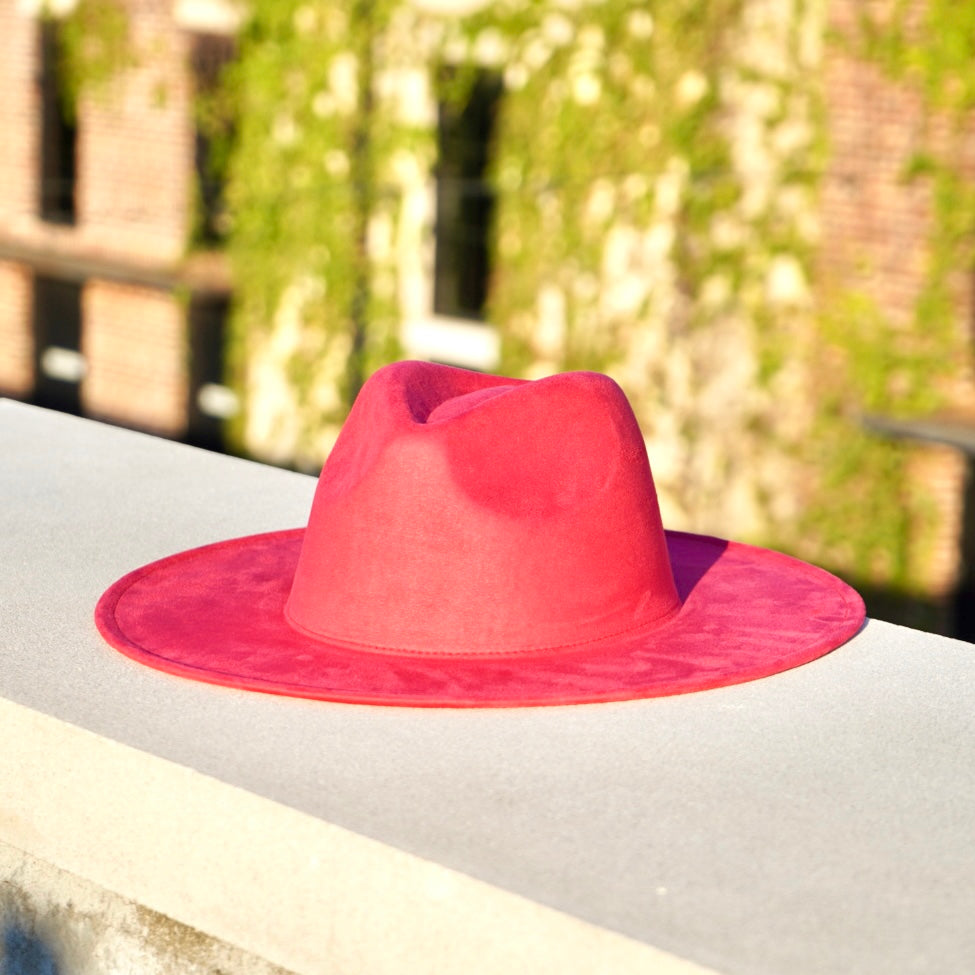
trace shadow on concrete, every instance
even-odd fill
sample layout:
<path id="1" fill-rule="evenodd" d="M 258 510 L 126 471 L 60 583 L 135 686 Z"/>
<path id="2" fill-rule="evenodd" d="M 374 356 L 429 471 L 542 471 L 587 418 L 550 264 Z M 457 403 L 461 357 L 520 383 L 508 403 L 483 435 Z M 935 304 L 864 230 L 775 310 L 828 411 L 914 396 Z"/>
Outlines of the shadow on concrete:
<path id="1" fill-rule="evenodd" d="M 67 975 L 60 966 L 58 960 L 50 946 L 30 930 L 16 923 L 8 923 L 3 927 L 2 938 L 2 956 L 0 956 L 0 975 Z"/>
<path id="2" fill-rule="evenodd" d="M 942 600 L 935 600 L 918 594 L 874 586 L 847 577 L 846 581 L 858 591 L 865 601 L 868 617 L 920 630 L 975 643 L 975 595 L 962 591 Z"/>

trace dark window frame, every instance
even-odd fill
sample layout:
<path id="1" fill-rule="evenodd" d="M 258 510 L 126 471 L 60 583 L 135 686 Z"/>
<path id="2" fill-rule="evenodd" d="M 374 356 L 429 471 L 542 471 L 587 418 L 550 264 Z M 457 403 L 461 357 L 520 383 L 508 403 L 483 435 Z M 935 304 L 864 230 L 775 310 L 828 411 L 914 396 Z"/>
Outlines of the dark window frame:
<path id="1" fill-rule="evenodd" d="M 441 100 L 438 106 L 435 241 L 433 295 L 433 311 L 435 315 L 483 322 L 492 269 L 491 240 L 496 194 L 488 178 L 496 119 L 503 93 L 501 75 L 494 71 L 478 69 L 471 84 L 468 97 L 460 104 L 450 100 Z"/>
<path id="2" fill-rule="evenodd" d="M 222 72 L 237 57 L 237 46 L 235 38 L 223 34 L 208 32 L 193 32 L 189 38 L 189 61 L 194 99 L 194 167 L 198 197 L 198 210 L 193 242 L 203 248 L 218 247 L 224 243 L 227 233 L 227 217 L 225 197 L 225 157 L 227 146 L 233 137 L 234 121 L 227 105 L 220 97 Z"/>
<path id="3" fill-rule="evenodd" d="M 32 399 L 36 405 L 77 415 L 82 415 L 81 385 L 85 368 L 82 356 L 82 303 L 83 283 L 36 273 L 33 278 L 32 326 L 34 345 L 34 390 Z M 51 367 L 64 362 L 77 374 L 65 374 L 63 370 Z"/>
<path id="4" fill-rule="evenodd" d="M 70 101 L 70 94 L 65 80 L 60 21 L 43 16 L 38 23 L 38 85 L 40 105 L 39 197 L 38 204 L 40 218 L 46 222 L 74 226 L 77 221 L 77 157 L 78 129 L 76 108 Z"/>
<path id="5" fill-rule="evenodd" d="M 228 294 L 208 293 L 195 293 L 191 297 L 187 311 L 187 326 L 189 335 L 190 367 L 188 418 L 186 441 L 193 445 L 220 452 L 226 450 L 226 420 L 230 417 L 209 411 L 202 395 L 208 387 L 223 388 L 226 381 L 226 335 L 230 311 L 231 299 Z M 233 396 L 228 388 L 225 395 Z"/>

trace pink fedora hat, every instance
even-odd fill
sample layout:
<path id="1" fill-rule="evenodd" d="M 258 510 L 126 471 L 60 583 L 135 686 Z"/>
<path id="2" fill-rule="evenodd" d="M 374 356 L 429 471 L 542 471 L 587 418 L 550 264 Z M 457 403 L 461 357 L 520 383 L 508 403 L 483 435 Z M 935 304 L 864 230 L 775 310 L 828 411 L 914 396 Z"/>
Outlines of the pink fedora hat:
<path id="1" fill-rule="evenodd" d="M 626 397 L 611 379 L 595 373 L 567 373 L 529 383 L 427 363 L 401 362 L 381 369 L 365 385 L 321 474 L 307 527 L 239 538 L 176 554 L 131 572 L 106 591 L 96 609 L 96 623 L 109 644 L 140 662 L 176 675 L 239 688 L 335 701 L 412 706 L 519 706 L 607 701 L 677 694 L 757 679 L 809 662 L 845 642 L 864 622 L 864 603 L 851 588 L 825 571 L 775 552 L 714 538 L 664 530 L 642 436 Z"/>

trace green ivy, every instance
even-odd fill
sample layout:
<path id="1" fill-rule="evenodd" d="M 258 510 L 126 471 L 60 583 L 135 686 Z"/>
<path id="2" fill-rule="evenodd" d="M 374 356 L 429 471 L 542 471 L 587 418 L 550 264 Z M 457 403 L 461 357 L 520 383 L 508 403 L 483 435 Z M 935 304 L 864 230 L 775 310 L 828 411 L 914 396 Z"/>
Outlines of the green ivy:
<path id="1" fill-rule="evenodd" d="M 782 308 L 765 294 L 769 265 L 785 258 L 808 279 L 816 258 L 814 244 L 784 200 L 802 198 L 812 210 L 827 150 L 820 75 L 803 60 L 801 32 L 816 0 L 792 3 L 784 69 L 741 61 L 738 45 L 753 5 L 747 0 L 496 0 L 468 17 L 437 15 L 404 0 L 253 0 L 239 42 L 239 58 L 201 110 L 224 135 L 230 251 L 237 285 L 228 359 L 245 408 L 233 431 L 239 447 L 248 449 L 248 422 L 263 409 L 261 369 L 272 363 L 285 391 L 281 412 L 294 426 L 281 437 L 300 464 L 322 459 L 321 428 L 339 427 L 360 384 L 375 368 L 400 355 L 396 257 L 370 243 L 374 227 L 397 227 L 402 199 L 401 162 L 429 174 L 436 163 L 434 124 L 403 118 L 388 87 L 388 69 L 426 67 L 436 97 L 464 105 L 478 67 L 487 65 L 505 75 L 490 175 L 496 194 L 489 317 L 502 336 L 502 371 L 514 375 L 580 367 L 619 373 L 644 423 L 660 408 L 677 413 L 684 442 L 697 446 L 708 434 L 708 417 L 695 408 L 710 379 L 700 362 L 691 362 L 691 387 L 671 402 L 662 379 L 666 363 L 650 361 L 633 376 L 630 350 L 647 331 L 665 335 L 663 358 L 742 322 L 765 405 L 743 412 L 736 439 L 720 462 L 729 479 L 757 451 L 778 451 L 806 467 L 805 514 L 792 531 L 774 521 L 775 483 L 760 486 L 769 526 L 766 538 L 867 577 L 915 586 L 918 541 L 931 532 L 931 508 L 909 483 L 910 449 L 863 433 L 857 423 L 861 412 L 920 414 L 935 408 L 960 359 L 953 288 L 974 263 L 975 191 L 962 166 L 963 136 L 975 102 L 975 7 L 951 0 L 895 1 L 882 21 L 865 10 L 854 50 L 924 96 L 931 137 L 905 170 L 905 179 L 927 182 L 935 216 L 925 280 L 910 327 L 896 327 L 878 306 L 859 293 L 819 294 L 813 346 L 814 418 L 801 445 L 778 432 L 775 403 L 797 354 L 796 338 L 808 309 Z M 668 193 L 666 266 L 674 290 L 668 311 L 654 303 L 659 281 L 624 315 L 608 315 L 601 306 L 601 271 L 608 234 L 620 226 L 645 234 L 659 225 Z M 67 69 L 78 90 L 98 86 L 131 63 L 131 38 L 123 0 L 80 0 L 64 27 Z M 804 115 L 812 137 L 780 152 L 768 178 L 768 202 L 749 209 L 746 196 L 756 188 L 736 157 L 727 84 L 734 73 L 771 105 L 758 123 L 767 133 Z M 547 287 L 564 302 L 564 336 L 542 357 L 537 330 L 539 294 Z M 720 241 L 714 227 L 723 219 L 739 230 Z M 728 294 L 710 303 L 703 297 L 717 280 Z M 695 499 L 695 472 L 687 471 L 686 491 Z"/>
<path id="2" fill-rule="evenodd" d="M 679 248 L 681 274 L 688 293 L 696 288 L 714 258 L 699 240 L 715 210 L 735 200 L 738 190 L 728 176 L 727 151 L 715 97 L 716 75 L 725 59 L 727 36 L 741 6 L 740 0 L 686 1 L 652 6 L 652 28 L 647 4 L 624 2 L 582 4 L 566 12 L 547 2 L 519 4 L 506 21 L 495 7 L 467 25 L 472 36 L 490 26 L 501 29 L 511 46 L 510 63 L 527 60 L 532 49 L 548 43 L 551 54 L 525 81 L 523 89 L 505 95 L 494 174 L 499 190 L 498 236 L 517 242 L 502 252 L 489 315 L 503 330 L 505 369 L 518 374 L 531 367 L 531 313 L 540 283 L 549 282 L 561 288 L 567 299 L 567 333 L 558 368 L 610 369 L 624 342 L 592 309 L 596 295 L 580 293 L 574 285 L 582 275 L 598 275 L 606 226 L 596 226 L 586 212 L 587 195 L 600 180 L 615 196 L 612 216 L 642 227 L 649 219 L 653 204 L 652 182 L 674 157 L 686 161 L 693 190 L 684 197 Z M 675 107 L 671 94 L 680 76 L 691 68 L 705 79 L 707 91 L 690 107 Z M 637 194 L 622 193 L 627 178 L 644 180 L 647 190 Z M 569 25 L 556 33 L 549 18 Z"/>
<path id="3" fill-rule="evenodd" d="M 72 10 L 60 20 L 59 42 L 60 46 L 63 103 L 68 116 L 73 118 L 80 97 L 84 94 L 102 95 L 109 83 L 122 71 L 136 63 L 131 36 L 130 19 L 123 0 L 79 0 Z M 45 17 L 51 15 L 45 6 Z"/>
<path id="4" fill-rule="evenodd" d="M 921 95 L 925 127 L 919 150 L 904 164 L 904 185 L 921 183 L 929 189 L 932 211 L 926 266 L 910 323 L 896 323 L 874 301 L 853 290 L 823 301 L 822 334 L 825 346 L 820 375 L 824 401 L 816 422 L 823 484 L 811 501 L 805 526 L 817 534 L 820 558 L 848 566 L 862 580 L 881 580 L 908 593 L 923 591 L 927 548 L 937 526 L 934 506 L 923 490 L 911 485 L 910 463 L 915 449 L 905 442 L 890 442 L 859 429 L 860 413 L 907 417 L 926 415 L 944 404 L 944 392 L 956 378 L 969 351 L 964 346 L 964 329 L 958 321 L 959 277 L 975 270 L 975 188 L 964 170 L 964 135 L 975 107 L 975 77 L 970 70 L 975 56 L 975 7 L 943 0 L 897 0 L 881 15 L 864 5 L 855 35 L 837 38 L 845 53 L 878 64 L 891 82 Z"/>
<path id="5" fill-rule="evenodd" d="M 436 16 L 398 0 L 346 4 L 337 0 L 256 0 L 240 41 L 240 60 L 228 77 L 238 123 L 231 152 L 228 203 L 234 220 L 229 242 L 239 284 L 229 352 L 245 408 L 257 412 L 255 368 L 274 354 L 293 394 L 281 411 L 300 418 L 299 450 L 314 455 L 316 430 L 339 425 L 363 377 L 399 352 L 395 267 L 366 247 L 368 223 L 380 217 L 395 225 L 401 200 L 393 161 L 407 157 L 428 173 L 434 168 L 435 132 L 430 124 L 404 124 L 379 81 L 386 66 L 426 67 L 437 96 L 463 105 L 477 67 L 491 66 L 505 75 L 490 174 L 496 193 L 493 275 L 487 313 L 502 337 L 502 371 L 514 375 L 580 367 L 631 375 L 623 382 L 645 422 L 660 396 L 657 362 L 636 376 L 626 359 L 640 330 L 664 330 L 678 350 L 691 332 L 715 332 L 715 310 L 700 299 L 711 278 L 728 282 L 722 318 L 749 322 L 759 384 L 772 390 L 790 356 L 790 335 L 781 310 L 769 307 L 761 292 L 767 264 L 778 255 L 794 255 L 798 267 L 809 268 L 813 250 L 789 216 L 769 208 L 749 218 L 748 235 L 730 244 L 714 242 L 714 221 L 723 214 L 740 223 L 745 175 L 735 167 L 722 85 L 735 54 L 748 0 L 681 0 L 647 5 L 644 0 L 562 3 L 551 0 L 499 0 L 466 17 Z M 646 294 L 627 315 L 607 316 L 600 306 L 600 276 L 608 232 L 618 223 L 641 235 L 652 229 L 669 192 L 673 241 L 665 245 L 675 279 L 677 312 L 661 312 Z M 821 157 L 821 141 L 780 158 L 770 194 L 797 187 L 813 198 Z M 795 94 L 813 104 L 802 68 L 770 79 L 756 66 L 737 65 L 746 81 L 765 84 L 780 107 L 767 124 L 779 124 Z M 541 364 L 536 325 L 540 289 L 551 288 L 564 299 L 564 333 Z M 664 406 L 679 413 L 687 441 L 706 435 L 707 417 L 694 413 L 694 389 Z M 337 62 L 353 72 L 355 100 L 338 112 L 329 91 Z M 757 413 L 745 421 L 755 435 L 776 436 L 775 424 Z M 708 384 L 707 367 L 695 364 L 693 382 L 701 389 Z M 238 420 L 237 439 L 246 449 L 248 414 Z M 593 206 L 597 190 L 610 200 L 609 209 Z M 321 397 L 325 385 L 338 389 L 337 397 Z"/>
<path id="6" fill-rule="evenodd" d="M 289 0 L 256 0 L 241 38 L 239 61 L 226 75 L 237 119 L 229 161 L 228 208 L 233 217 L 229 248 L 239 284 L 232 328 L 231 360 L 247 409 L 250 370 L 279 321 L 283 306 L 291 302 L 298 332 L 286 366 L 308 436 L 324 424 L 340 423 L 363 379 L 380 364 L 397 355 L 394 308 L 390 296 L 378 294 L 366 243 L 370 219 L 390 204 L 380 171 L 381 161 L 398 141 L 408 141 L 413 134 L 398 130 L 376 107 L 373 78 L 377 43 L 395 5 L 388 0 L 306 3 Z M 337 385 L 342 394 L 327 407 L 316 406 L 315 394 L 325 382 Z M 323 376 L 320 366 L 330 355 L 342 364 Z"/>

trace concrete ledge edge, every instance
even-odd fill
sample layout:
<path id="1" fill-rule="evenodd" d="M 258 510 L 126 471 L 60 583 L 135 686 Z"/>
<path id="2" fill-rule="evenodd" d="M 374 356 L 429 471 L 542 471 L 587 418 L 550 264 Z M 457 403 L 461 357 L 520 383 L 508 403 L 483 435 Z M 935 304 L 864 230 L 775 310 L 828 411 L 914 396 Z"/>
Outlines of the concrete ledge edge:
<path id="1" fill-rule="evenodd" d="M 711 970 L 422 859 L 189 769 L 0 698 L 0 841 L 200 931 L 295 972 L 352 975 L 518 973 L 558 971 L 564 975 L 618 975 L 653 972 L 662 975 L 713 975 Z"/>

